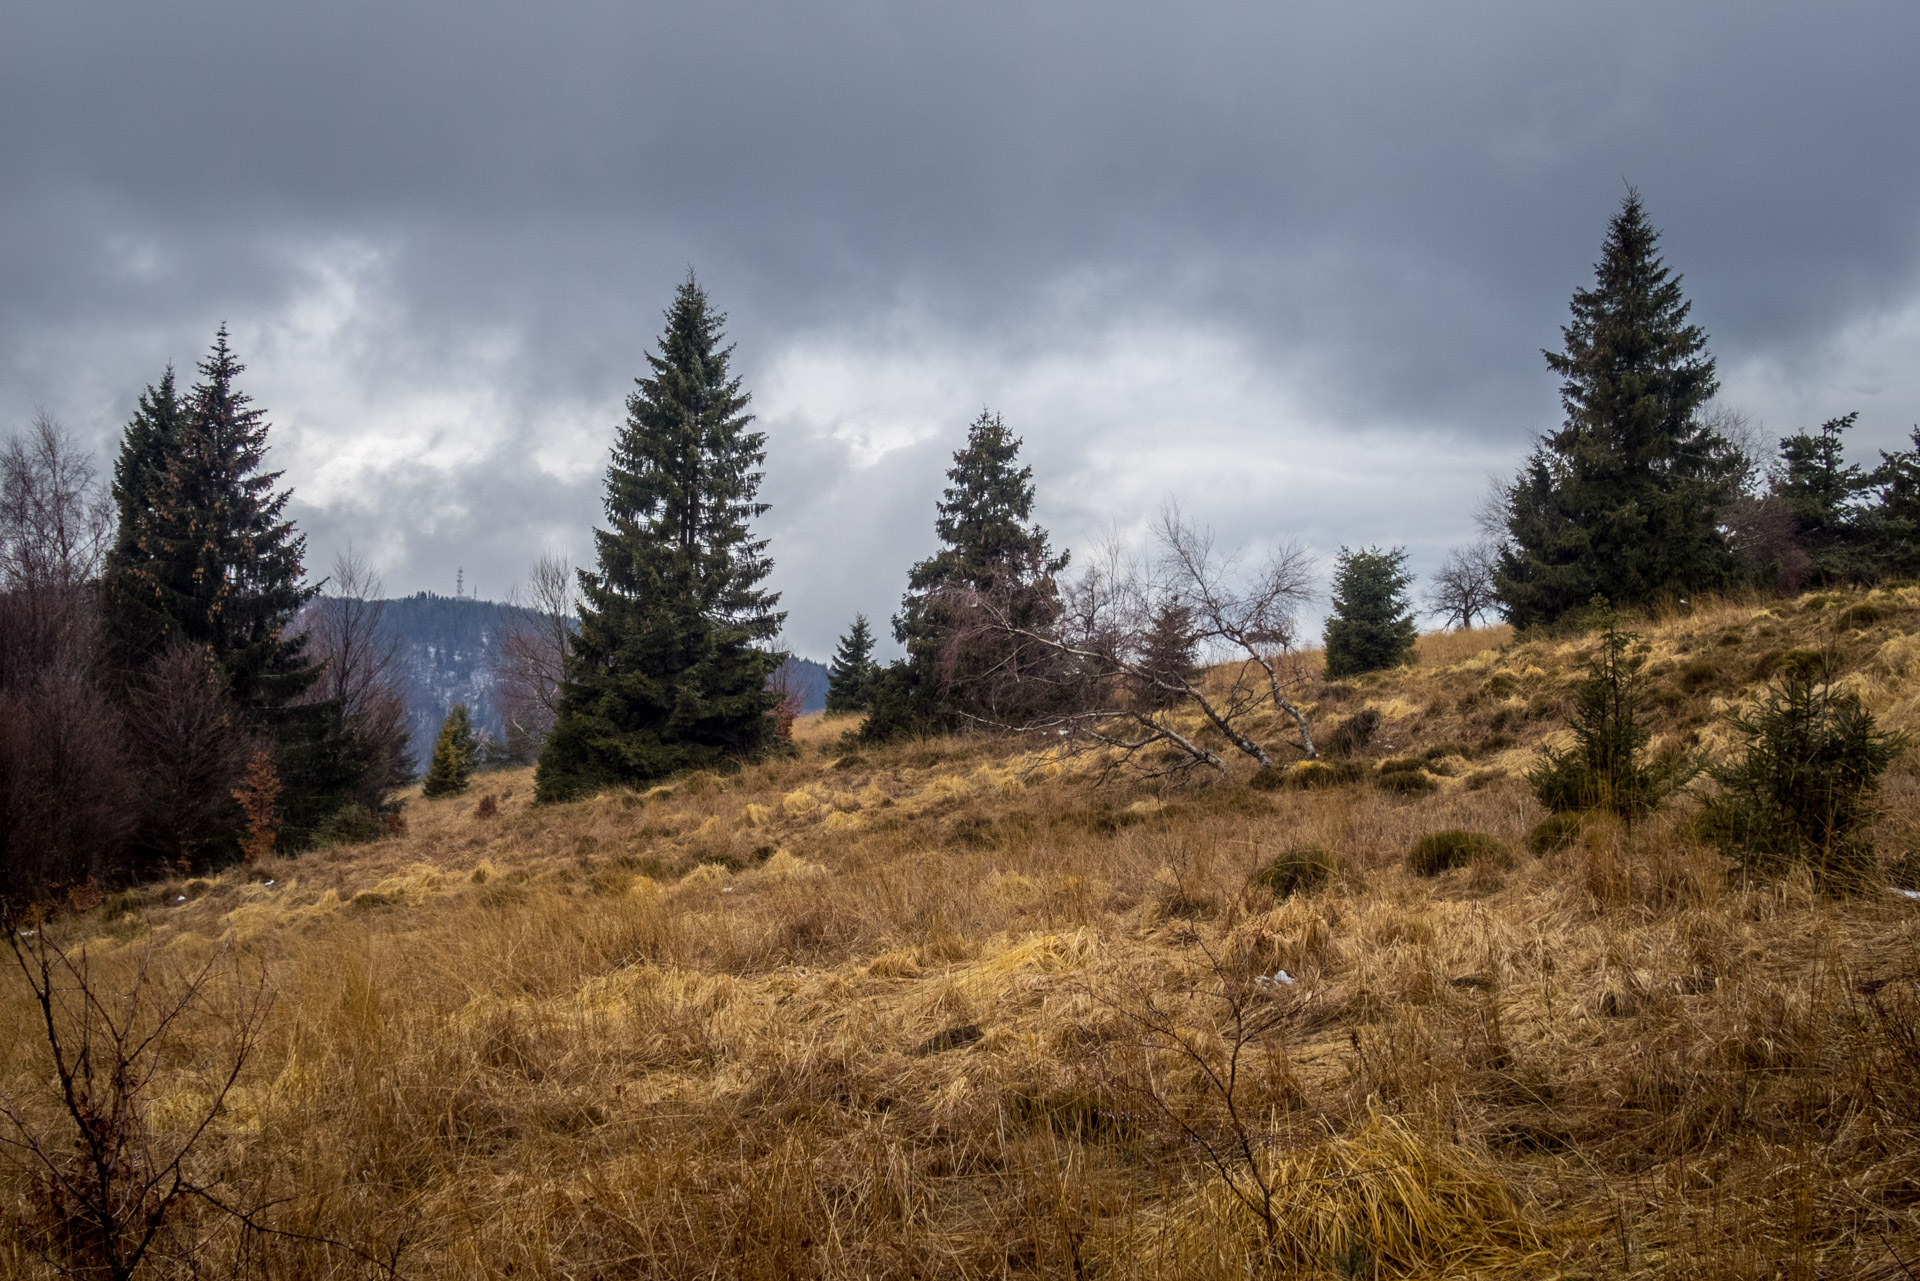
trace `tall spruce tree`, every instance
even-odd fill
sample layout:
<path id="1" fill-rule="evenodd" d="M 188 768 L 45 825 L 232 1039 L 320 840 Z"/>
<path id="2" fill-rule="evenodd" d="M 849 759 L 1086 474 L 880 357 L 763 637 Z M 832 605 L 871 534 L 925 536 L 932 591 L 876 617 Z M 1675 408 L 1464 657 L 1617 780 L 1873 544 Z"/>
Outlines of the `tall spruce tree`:
<path id="1" fill-rule="evenodd" d="M 116 534 L 101 576 L 108 674 L 123 690 L 154 658 L 170 631 L 164 596 L 154 578 L 161 526 L 168 510 L 167 475 L 186 428 L 186 407 L 176 394 L 174 369 L 169 364 L 157 386 L 150 384 L 140 397 L 133 418 L 126 424 L 110 487 L 116 508 Z"/>
<path id="2" fill-rule="evenodd" d="M 1351 550 L 1343 547 L 1337 561 L 1330 615 L 1324 629 L 1326 677 L 1335 679 L 1401 665 L 1412 660 L 1417 633 L 1408 592 L 1412 579 L 1406 568 L 1407 553 L 1403 548 Z"/>
<path id="3" fill-rule="evenodd" d="M 871 700 L 877 665 L 872 658 L 874 638 L 865 614 L 857 614 L 848 634 L 840 638 L 829 668 L 829 680 L 824 709 L 830 713 L 848 713 L 866 710 Z"/>
<path id="4" fill-rule="evenodd" d="M 892 628 L 908 654 L 876 683 L 876 709 L 867 726 L 876 735 L 892 735 L 906 728 L 943 729 L 980 721 L 997 724 L 1017 723 L 1045 689 L 1028 668 L 1043 657 L 1022 654 L 1004 639 L 971 627 L 969 597 L 991 597 L 996 608 L 1017 625 L 1039 629 L 1050 624 L 1060 609 L 1053 577 L 1067 565 L 1067 555 L 1052 556 L 1046 531 L 1031 521 L 1035 497 L 1031 467 L 1018 464 L 1022 441 L 1010 432 L 1000 415 L 983 409 L 947 474 L 950 482 L 937 506 L 935 529 L 943 547 L 910 569 L 908 590 Z"/>
<path id="5" fill-rule="evenodd" d="M 319 589 L 304 582 L 304 538 L 283 515 L 291 491 L 273 489 L 282 473 L 261 471 L 266 458 L 268 423 L 234 382 L 245 367 L 235 359 L 222 325 L 209 355 L 198 367 L 201 378 L 183 402 L 175 399 L 170 370 L 158 388 L 149 388 L 124 436 L 113 483 L 121 521 L 106 573 L 107 625 L 117 650 L 138 665 L 173 643 L 202 647 L 210 654 L 241 711 L 257 716 L 292 704 L 316 678 L 301 636 L 286 634 L 287 624 Z"/>
<path id="6" fill-rule="evenodd" d="M 199 379 L 183 400 L 175 394 L 171 371 L 144 394 L 123 438 L 113 484 L 120 522 L 103 581 L 104 628 L 116 675 L 129 699 L 138 699 L 156 665 L 171 653 L 196 652 L 208 663 L 246 732 L 266 737 L 275 746 L 282 837 L 291 848 L 304 844 L 320 821 L 346 800 L 361 778 L 339 705 L 311 695 L 319 670 L 307 654 L 305 636 L 290 630 L 296 614 L 319 590 L 304 578 L 304 538 L 283 514 L 291 492 L 275 488 L 281 473 L 264 471 L 270 426 L 236 382 L 244 367 L 233 354 L 224 325 L 198 368 Z M 216 833 L 209 848 L 232 844 L 237 830 L 230 821 L 224 837 Z"/>
<path id="7" fill-rule="evenodd" d="M 775 733 L 768 678 L 783 656 L 769 648 L 785 616 L 773 609 L 779 597 L 758 587 L 771 569 L 764 540 L 753 539 L 748 523 L 768 509 L 757 498 L 765 434 L 749 430 L 748 397 L 728 368 L 732 347 L 722 345 L 724 321 L 690 273 L 677 292 L 648 377 L 638 379 L 606 478 L 607 529 L 595 531 L 598 569 L 581 572 L 580 628 L 572 639 L 555 725 L 540 754 L 535 788 L 541 800 L 563 800 L 611 784 L 641 782 L 681 769 L 719 765 L 766 750 Z"/>
<path id="8" fill-rule="evenodd" d="M 1690 306 L 1657 252 L 1658 237 L 1636 192 L 1630 192 L 1609 228 L 1593 288 L 1575 292 L 1563 351 L 1543 353 L 1562 381 L 1563 427 L 1543 439 L 1505 493 L 1508 541 L 1501 555 L 1496 587 L 1509 619 L 1521 627 L 1552 621 L 1600 595 L 1618 607 L 1721 587 L 1733 580 L 1737 565 L 1719 514 L 1735 494 L 1743 466 L 1735 447 L 1702 420 L 1700 410 L 1718 386 L 1704 330 L 1686 322 Z"/>

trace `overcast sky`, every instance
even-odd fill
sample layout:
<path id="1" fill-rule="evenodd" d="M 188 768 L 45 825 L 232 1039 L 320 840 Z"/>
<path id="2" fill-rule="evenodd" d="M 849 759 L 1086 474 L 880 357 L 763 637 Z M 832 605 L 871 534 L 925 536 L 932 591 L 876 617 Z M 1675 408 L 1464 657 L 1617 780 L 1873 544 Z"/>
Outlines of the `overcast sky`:
<path id="1" fill-rule="evenodd" d="M 1223 3 L 568 2 L 332 0 L 325 4 L 0 0 L 0 430 L 43 408 L 108 457 L 139 392 L 170 361 L 188 371 L 224 320 L 272 435 L 316 574 L 352 539 L 397 593 L 467 584 L 502 598 L 544 548 L 589 555 L 607 449 L 674 286 L 692 266 L 722 310 L 768 443 L 765 524 L 796 650 L 823 658 L 856 609 L 882 620 L 896 608 L 908 565 L 933 548 L 933 507 L 967 423 L 987 405 L 1022 435 L 1055 546 L 1084 547 L 1106 528 L 1133 531 L 1168 497 L 1236 543 L 1405 544 L 1422 571 L 1472 536 L 1475 501 L 1558 418 L 1557 388 L 1544 363 L 1627 183 L 1637 185 L 1720 362 L 1724 400 L 1776 435 L 1857 409 L 1856 456 L 1897 446 L 1920 416 L 1920 146 L 1913 76 L 1920 4 L 1884 3 Z"/>

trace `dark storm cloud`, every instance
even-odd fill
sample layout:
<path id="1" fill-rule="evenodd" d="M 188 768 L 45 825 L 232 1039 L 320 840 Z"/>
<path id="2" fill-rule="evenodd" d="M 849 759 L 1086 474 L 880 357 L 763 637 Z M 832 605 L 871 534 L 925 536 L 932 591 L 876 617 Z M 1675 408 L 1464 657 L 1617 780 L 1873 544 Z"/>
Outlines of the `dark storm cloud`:
<path id="1" fill-rule="evenodd" d="M 231 322 L 320 560 L 351 537 L 379 554 L 393 589 L 449 586 L 455 564 L 497 591 L 546 543 L 585 553 L 604 447 L 672 285 L 692 263 L 724 309 L 771 437 L 769 526 L 798 645 L 819 653 L 855 607 L 885 613 L 910 557 L 925 550 L 943 458 L 983 402 L 1025 432 L 1055 536 L 1077 542 L 1110 520 L 1127 527 L 1171 489 L 1235 538 L 1410 543 L 1423 563 L 1466 535 L 1479 480 L 1553 420 L 1556 396 L 1541 363 L 1626 179 L 1640 185 L 1722 360 L 1730 396 L 1778 431 L 1859 406 L 1862 444 L 1889 445 L 1920 412 L 1909 347 L 1919 336 L 1920 172 L 1909 87 L 1920 14 L 1911 4 L 1303 5 L 1199 4 L 92 4 L 67 1 L 0 8 L 0 411 L 15 421 L 41 403 L 105 447 L 138 390 L 169 359 L 188 366 L 221 319 Z"/>

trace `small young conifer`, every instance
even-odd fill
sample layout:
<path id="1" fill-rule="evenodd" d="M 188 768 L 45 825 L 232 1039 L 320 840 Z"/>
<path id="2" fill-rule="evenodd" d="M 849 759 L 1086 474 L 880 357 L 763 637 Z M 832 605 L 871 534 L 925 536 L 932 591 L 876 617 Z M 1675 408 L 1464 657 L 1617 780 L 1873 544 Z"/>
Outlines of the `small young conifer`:
<path id="1" fill-rule="evenodd" d="M 1417 634 L 1408 589 L 1412 580 L 1405 567 L 1407 554 L 1403 548 L 1384 551 L 1376 547 L 1357 550 L 1342 548 L 1337 562 L 1332 602 L 1334 609 L 1325 626 L 1326 677 L 1336 679 L 1401 665 L 1412 660 Z"/>
<path id="2" fill-rule="evenodd" d="M 449 711 L 439 732 L 422 789 L 422 796 L 429 798 L 458 794 L 468 786 L 477 762 L 477 749 L 469 709 L 465 704 L 455 704 Z"/>
<path id="3" fill-rule="evenodd" d="M 868 621 L 863 614 L 857 614 L 848 634 L 841 637 L 829 667 L 829 681 L 824 710 L 830 713 L 847 713 L 865 711 L 871 703 L 873 682 L 878 668 L 872 657 L 874 638 Z"/>

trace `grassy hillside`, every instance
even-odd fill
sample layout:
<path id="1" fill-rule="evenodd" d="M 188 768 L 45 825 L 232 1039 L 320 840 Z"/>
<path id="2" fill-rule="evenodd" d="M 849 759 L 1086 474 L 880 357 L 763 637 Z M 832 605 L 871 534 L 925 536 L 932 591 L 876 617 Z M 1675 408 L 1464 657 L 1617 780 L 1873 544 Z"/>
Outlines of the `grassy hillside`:
<path id="1" fill-rule="evenodd" d="M 1588 641 L 1514 643 L 1496 630 L 1424 639 L 1418 666 L 1314 690 L 1319 727 L 1372 707 L 1383 721 L 1365 759 L 1420 757 L 1429 767 L 1318 790 L 1255 790 L 1242 776 L 1175 789 L 1088 785 L 1080 771 L 1003 741 L 944 741 L 840 755 L 841 723 L 803 720 L 800 757 L 653 790 L 536 809 L 528 773 L 484 775 L 467 797 L 410 804 L 405 835 L 118 897 L 45 927 L 87 954 L 95 989 L 215 961 L 201 1004 L 161 1038 L 142 1120 L 162 1155 L 205 1113 L 234 1050 L 231 1014 L 264 993 L 253 1049 L 187 1171 L 286 1236 L 246 1232 L 200 1199 L 182 1202 L 169 1243 L 212 1275 L 377 1276 L 454 1277 L 1284 1276 L 1905 1277 L 1920 1271 L 1920 904 L 1894 891 L 1824 899 L 1803 879 L 1744 886 L 1690 836 L 1688 801 L 1628 831 L 1597 821 L 1543 856 L 1525 844 L 1542 815 L 1520 776 L 1558 729 Z M 1920 731 L 1920 591 L 1712 607 L 1648 626 L 1657 741 L 1724 750 L 1722 720 L 1791 649 L 1833 644 L 1883 725 Z M 31 1123 L 58 1133 L 44 1039 L 17 975 L 0 999 L 0 1081 Z M 0 1271 L 39 1276 L 29 1241 L 50 1219 L 18 1163 L 6 1177 Z M 1920 818 L 1920 758 L 1890 771 L 1877 843 L 1890 860 L 1912 848 Z M 1406 867 L 1412 845 L 1443 828 L 1483 834 L 1468 865 L 1423 878 Z M 1325 867 L 1289 894 L 1273 864 Z"/>

